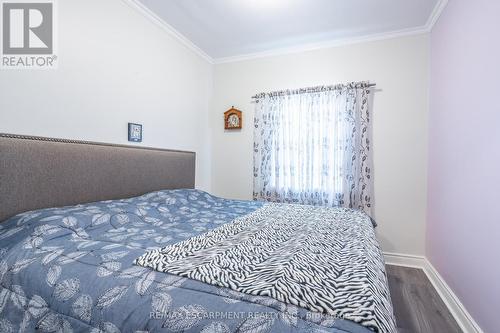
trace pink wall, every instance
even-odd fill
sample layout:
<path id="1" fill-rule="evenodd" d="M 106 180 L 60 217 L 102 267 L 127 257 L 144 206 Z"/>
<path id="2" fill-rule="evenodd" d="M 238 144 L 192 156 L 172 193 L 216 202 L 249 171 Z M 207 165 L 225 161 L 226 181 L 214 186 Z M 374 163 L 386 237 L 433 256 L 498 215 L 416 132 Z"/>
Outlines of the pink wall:
<path id="1" fill-rule="evenodd" d="M 451 0 L 433 31 L 431 39 L 431 74 L 430 139 L 427 238 L 427 257 L 453 290 L 482 329 L 486 332 L 500 332 L 500 0 Z"/>

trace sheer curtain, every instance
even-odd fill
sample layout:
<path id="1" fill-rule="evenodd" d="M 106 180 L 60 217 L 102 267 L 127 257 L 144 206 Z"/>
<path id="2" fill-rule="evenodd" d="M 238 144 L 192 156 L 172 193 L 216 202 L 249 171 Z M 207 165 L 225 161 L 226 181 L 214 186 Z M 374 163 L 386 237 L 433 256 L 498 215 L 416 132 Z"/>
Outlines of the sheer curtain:
<path id="1" fill-rule="evenodd" d="M 259 200 L 331 206 L 341 206 L 360 209 L 370 214 L 372 206 L 371 181 L 371 161 L 369 84 L 363 82 L 326 87 L 320 87 L 258 95 L 256 99 L 254 138 L 254 199 Z"/>

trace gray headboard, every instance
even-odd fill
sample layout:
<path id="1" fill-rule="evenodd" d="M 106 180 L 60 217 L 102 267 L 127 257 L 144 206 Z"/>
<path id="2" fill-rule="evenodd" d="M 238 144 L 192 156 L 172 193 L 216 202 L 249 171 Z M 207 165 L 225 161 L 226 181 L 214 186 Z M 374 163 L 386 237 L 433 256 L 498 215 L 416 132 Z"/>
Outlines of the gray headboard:
<path id="1" fill-rule="evenodd" d="M 195 152 L 189 152 L 79 141 L 4 134 L 0 134 L 0 222 L 19 213 L 40 208 L 57 207 L 104 200 L 132 197 L 152 191 L 164 189 L 193 188 L 195 179 Z"/>

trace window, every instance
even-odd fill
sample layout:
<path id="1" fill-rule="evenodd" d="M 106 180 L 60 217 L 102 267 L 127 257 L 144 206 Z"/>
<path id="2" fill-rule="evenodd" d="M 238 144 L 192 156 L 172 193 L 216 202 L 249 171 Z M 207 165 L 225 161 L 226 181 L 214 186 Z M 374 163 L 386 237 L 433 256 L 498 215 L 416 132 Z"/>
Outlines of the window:
<path id="1" fill-rule="evenodd" d="M 328 87 L 322 87 L 267 94 L 262 94 L 256 98 L 254 145 L 254 199 L 331 206 L 346 206 L 367 209 L 371 208 L 370 163 L 369 110 L 368 105 L 369 88 L 366 83 Z"/>

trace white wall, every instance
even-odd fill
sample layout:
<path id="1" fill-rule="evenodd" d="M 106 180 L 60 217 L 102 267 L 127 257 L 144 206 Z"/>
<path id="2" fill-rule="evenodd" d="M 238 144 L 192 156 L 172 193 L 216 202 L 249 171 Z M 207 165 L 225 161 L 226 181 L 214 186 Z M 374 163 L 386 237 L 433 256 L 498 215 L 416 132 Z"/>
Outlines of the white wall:
<path id="1" fill-rule="evenodd" d="M 225 197 L 251 199 L 252 177 L 253 108 L 250 97 L 257 92 L 360 80 L 369 80 L 377 83 L 373 116 L 375 199 L 375 217 L 379 224 L 379 238 L 385 251 L 424 255 L 426 189 L 428 89 L 428 36 L 424 35 L 334 48 L 213 66 L 187 48 L 123 1 L 67 0 L 59 2 L 59 69 L 44 71 L 0 71 L 0 132 L 6 132 L 119 143 L 127 143 L 127 121 L 144 124 L 144 141 L 141 145 L 197 151 L 197 187 Z M 233 105 L 244 111 L 244 129 L 240 132 L 223 132 L 223 112 Z"/>
<path id="2" fill-rule="evenodd" d="M 428 101 L 429 43 L 427 34 L 410 37 L 353 45 L 289 55 L 216 65 L 214 73 L 214 94 L 212 110 L 212 192 L 223 197 L 249 199 L 252 194 L 253 105 L 250 97 L 258 92 L 362 80 L 368 80 L 378 83 L 374 101 L 373 118 L 375 217 L 379 224 L 378 235 L 384 251 L 420 255 L 424 254 L 426 195 L 427 135 Z M 223 112 L 233 105 L 243 111 L 243 129 L 239 132 L 225 132 L 223 128 Z"/>
<path id="3" fill-rule="evenodd" d="M 59 2 L 59 66 L 58 70 L 38 71 L 0 71 L 0 132 L 16 133 L 119 143 L 127 143 L 127 122 L 142 123 L 144 128 L 144 141 L 141 145 L 197 151 L 197 187 L 210 190 L 209 112 L 209 102 L 212 91 L 212 66 L 121 0 L 64 0 Z"/>

